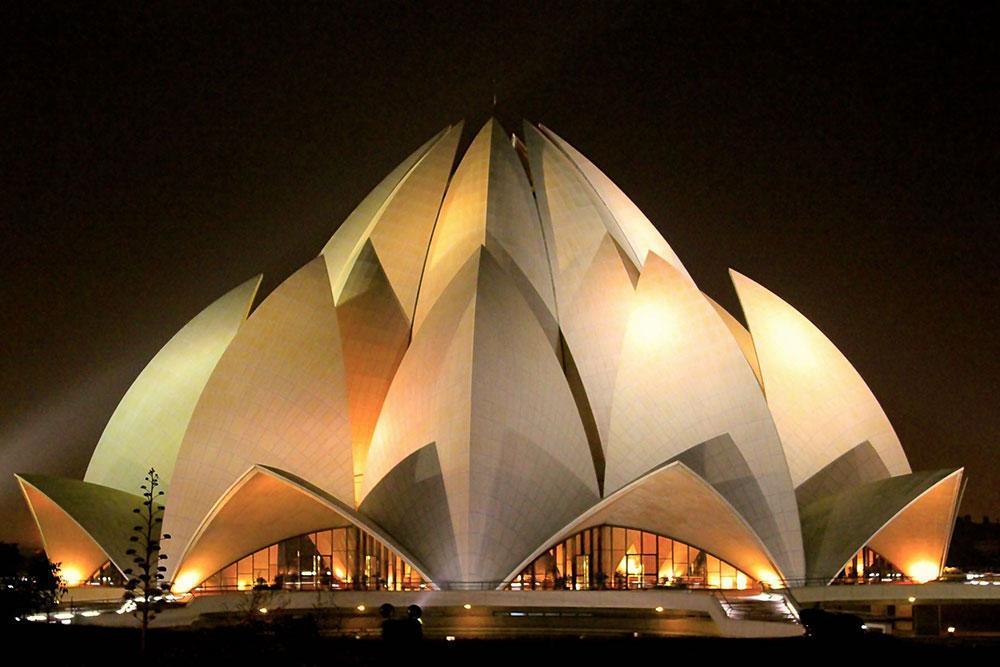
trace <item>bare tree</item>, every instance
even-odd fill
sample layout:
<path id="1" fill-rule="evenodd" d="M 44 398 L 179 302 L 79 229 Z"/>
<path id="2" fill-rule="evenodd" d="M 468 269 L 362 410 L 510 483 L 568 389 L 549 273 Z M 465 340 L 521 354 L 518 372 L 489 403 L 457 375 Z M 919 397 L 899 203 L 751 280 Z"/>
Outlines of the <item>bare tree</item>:
<path id="1" fill-rule="evenodd" d="M 123 598 L 135 604 L 134 615 L 141 621 L 140 652 L 145 653 L 148 625 L 162 607 L 165 594 L 169 593 L 169 584 L 164 582 L 166 567 L 159 563 L 168 557 L 161 553 L 161 541 L 170 539 L 169 535 L 161 533 L 164 506 L 158 503 L 158 499 L 165 494 L 156 488 L 160 486 L 158 474 L 152 467 L 145 477 L 145 483 L 141 485 L 143 502 L 141 507 L 134 508 L 133 512 L 139 516 L 139 521 L 133 529 L 136 534 L 129 538 L 136 545 L 125 553 L 133 557 L 134 567 L 122 570 L 129 578 Z"/>

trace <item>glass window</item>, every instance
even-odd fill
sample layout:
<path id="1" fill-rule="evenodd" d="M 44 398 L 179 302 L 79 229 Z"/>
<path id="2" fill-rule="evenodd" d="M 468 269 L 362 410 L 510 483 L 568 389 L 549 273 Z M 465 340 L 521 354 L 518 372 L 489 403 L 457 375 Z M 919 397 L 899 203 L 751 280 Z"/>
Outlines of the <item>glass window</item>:
<path id="1" fill-rule="evenodd" d="M 336 528 L 331 531 L 332 537 L 332 551 L 346 551 L 347 548 L 346 543 L 346 528 Z"/>
<path id="2" fill-rule="evenodd" d="M 643 587 L 652 587 L 656 585 L 658 576 L 657 559 L 655 553 L 651 554 L 642 555 L 642 565 Z"/>
<path id="3" fill-rule="evenodd" d="M 327 530 L 317 533 L 316 546 L 318 553 L 322 555 L 327 556 L 331 554 L 333 550 L 332 543 L 332 531 Z"/>
<path id="4" fill-rule="evenodd" d="M 673 560 L 674 578 L 686 581 L 688 577 L 688 546 L 675 540 L 673 543 Z"/>
<path id="5" fill-rule="evenodd" d="M 754 587 L 756 582 L 733 566 L 702 550 L 662 535 L 623 527 L 602 525 L 576 533 L 545 552 L 512 580 L 511 588 L 520 590 L 564 588 L 572 590 L 605 589 L 641 589 L 657 586 L 686 585 L 745 589 Z M 398 590 L 419 590 L 426 585 L 401 557 L 370 535 L 352 526 L 296 536 L 264 548 L 229 565 L 205 579 L 200 587 L 251 588 L 260 578 L 273 585 L 291 588 Z M 878 573 L 894 569 L 890 563 L 866 547 L 851 561 Z"/>
<path id="6" fill-rule="evenodd" d="M 708 554 L 706 561 L 706 576 L 705 581 L 706 585 L 712 588 L 718 588 L 721 586 L 720 569 L 720 561 L 715 557 Z"/>
<path id="7" fill-rule="evenodd" d="M 253 584 L 256 585 L 262 581 L 266 584 L 270 582 L 269 557 L 269 549 L 265 548 L 260 550 L 253 555 Z"/>
<path id="8" fill-rule="evenodd" d="M 238 563 L 237 571 L 238 585 L 239 590 L 252 588 L 253 576 L 253 572 L 252 555 L 242 558 Z"/>
<path id="9" fill-rule="evenodd" d="M 694 547 L 689 547 L 689 576 L 693 578 L 700 583 L 704 583 L 706 576 L 706 562 L 707 553 Z"/>
<path id="10" fill-rule="evenodd" d="M 612 530 L 612 549 L 624 551 L 626 547 L 625 540 L 625 529 L 620 527 L 614 527 Z"/>
<path id="11" fill-rule="evenodd" d="M 238 583 L 237 572 L 237 564 L 233 563 L 222 570 L 222 580 L 221 584 L 223 588 L 236 588 Z"/>
<path id="12" fill-rule="evenodd" d="M 736 569 L 727 563 L 720 561 L 720 584 L 723 589 L 732 589 L 736 588 Z"/>
<path id="13" fill-rule="evenodd" d="M 659 555 L 657 572 L 659 583 L 662 585 L 668 584 L 673 577 L 673 571 L 672 548 L 671 541 L 663 538 L 658 538 L 658 555 Z"/>
<path id="14" fill-rule="evenodd" d="M 657 537 L 654 533 L 642 532 L 642 554 L 651 554 L 655 555 L 657 550 Z"/>

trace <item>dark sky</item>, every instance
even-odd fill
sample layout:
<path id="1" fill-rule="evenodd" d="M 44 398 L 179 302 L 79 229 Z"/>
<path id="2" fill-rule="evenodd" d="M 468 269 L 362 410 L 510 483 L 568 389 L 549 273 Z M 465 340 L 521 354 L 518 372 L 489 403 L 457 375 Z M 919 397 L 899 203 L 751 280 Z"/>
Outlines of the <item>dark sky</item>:
<path id="1" fill-rule="evenodd" d="M 408 153 L 448 123 L 465 117 L 468 136 L 487 119 L 496 90 L 498 118 L 511 130 L 524 118 L 545 123 L 580 149 L 624 189 L 660 229 L 704 291 L 739 312 L 725 269 L 731 265 L 781 295 L 822 329 L 856 366 L 883 405 L 915 469 L 966 465 L 969 483 L 961 512 L 1000 514 L 998 448 L 1000 165 L 997 3 L 590 3 L 516 10 L 507 2 L 492 10 L 435 2 L 422 8 L 373 2 L 336 9 L 249 10 L 198 3 L 184 9 L 4 10 L 0 158 L 0 539 L 38 543 L 10 473 L 24 471 L 81 477 L 104 425 L 129 384 L 165 341 L 204 306 L 253 274 L 264 271 L 264 294 L 313 256 L 356 203 Z"/>

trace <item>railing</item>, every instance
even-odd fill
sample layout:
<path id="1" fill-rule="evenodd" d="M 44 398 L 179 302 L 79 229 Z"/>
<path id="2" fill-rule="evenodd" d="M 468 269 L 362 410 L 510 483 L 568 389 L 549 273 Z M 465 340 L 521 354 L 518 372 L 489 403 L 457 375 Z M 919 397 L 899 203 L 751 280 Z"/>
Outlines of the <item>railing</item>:
<path id="1" fill-rule="evenodd" d="M 245 585 L 201 586 L 192 590 L 191 594 L 215 594 L 229 592 L 247 592 L 255 589 L 260 590 L 355 592 L 417 592 L 430 590 L 475 591 L 576 591 L 657 591 L 672 590 L 714 591 L 725 590 L 696 581 L 644 586 L 640 585 L 631 585 L 616 588 L 612 586 L 600 586 L 578 587 L 568 584 L 555 585 L 553 582 L 548 585 L 538 582 L 533 586 L 526 584 L 522 587 L 518 587 L 518 582 L 511 583 L 500 580 L 485 581 L 441 582 L 437 584 L 425 583 L 415 587 L 411 586 L 400 588 L 383 585 L 353 586 L 349 584 L 335 587 L 315 582 L 286 582 L 282 584 L 274 584 L 250 586 Z M 737 591 L 758 592 L 764 590 L 760 585 L 742 589 L 733 588 L 728 590 Z"/>
<path id="2" fill-rule="evenodd" d="M 721 588 L 709 586 L 699 579 L 683 580 L 674 580 L 667 584 L 612 586 L 604 585 L 578 586 L 571 580 L 536 581 L 534 584 L 493 580 L 489 581 L 424 583 L 416 585 L 408 583 L 401 586 L 374 579 L 365 584 L 348 582 L 344 585 L 334 586 L 321 582 L 285 582 L 281 584 L 267 584 L 263 588 L 267 590 L 305 591 L 384 592 L 416 592 L 432 590 L 479 591 L 505 590 L 516 591 L 641 591 L 687 590 L 711 592 L 765 592 L 769 590 L 783 590 L 807 586 L 892 584 L 924 583 L 902 575 L 883 576 L 873 575 L 867 577 L 834 579 L 816 578 L 787 579 L 770 586 L 759 582 L 752 587 L 744 588 Z M 201 586 L 190 591 L 194 595 L 206 595 L 233 592 L 248 592 L 259 586 L 233 584 L 221 586 Z M 956 581 L 965 582 L 965 575 L 942 576 L 938 581 Z M 88 599 L 87 604 L 95 603 L 97 599 Z"/>

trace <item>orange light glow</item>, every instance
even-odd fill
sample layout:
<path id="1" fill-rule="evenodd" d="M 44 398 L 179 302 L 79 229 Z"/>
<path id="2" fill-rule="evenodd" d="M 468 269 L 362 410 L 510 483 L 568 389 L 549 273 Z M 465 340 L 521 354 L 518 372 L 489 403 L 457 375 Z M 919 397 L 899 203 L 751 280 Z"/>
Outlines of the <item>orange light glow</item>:
<path id="1" fill-rule="evenodd" d="M 183 594 L 188 592 L 200 583 L 201 578 L 198 572 L 189 570 L 178 575 L 172 586 L 172 591 L 176 594 Z"/>
<path id="2" fill-rule="evenodd" d="M 616 572 L 623 575 L 637 575 L 641 576 L 643 573 L 642 560 L 637 551 L 635 545 L 630 545 L 625 555 L 621 560 L 616 568 Z"/>
<path id="3" fill-rule="evenodd" d="M 74 567 L 62 567 L 60 570 L 60 576 L 63 581 L 68 587 L 72 587 L 80 585 L 83 582 L 84 578 L 79 569 Z"/>
<path id="4" fill-rule="evenodd" d="M 939 574 L 939 569 L 936 563 L 929 561 L 918 561 L 911 564 L 905 569 L 905 573 L 918 583 L 924 583 L 938 578 Z"/>
<path id="5" fill-rule="evenodd" d="M 769 570 L 762 570 L 757 573 L 757 580 L 770 588 L 782 588 L 782 583 L 781 578 L 775 573 Z"/>
<path id="6" fill-rule="evenodd" d="M 643 345 L 654 345 L 673 335 L 675 326 L 673 319 L 666 304 L 649 296 L 637 303 L 632 315 L 634 331 Z"/>
<path id="7" fill-rule="evenodd" d="M 773 314 L 773 319 L 769 322 L 770 334 L 777 343 L 782 352 L 784 363 L 791 367 L 811 367 L 815 365 L 816 360 L 813 348 L 814 343 L 812 333 L 798 320 L 787 313 Z"/>

